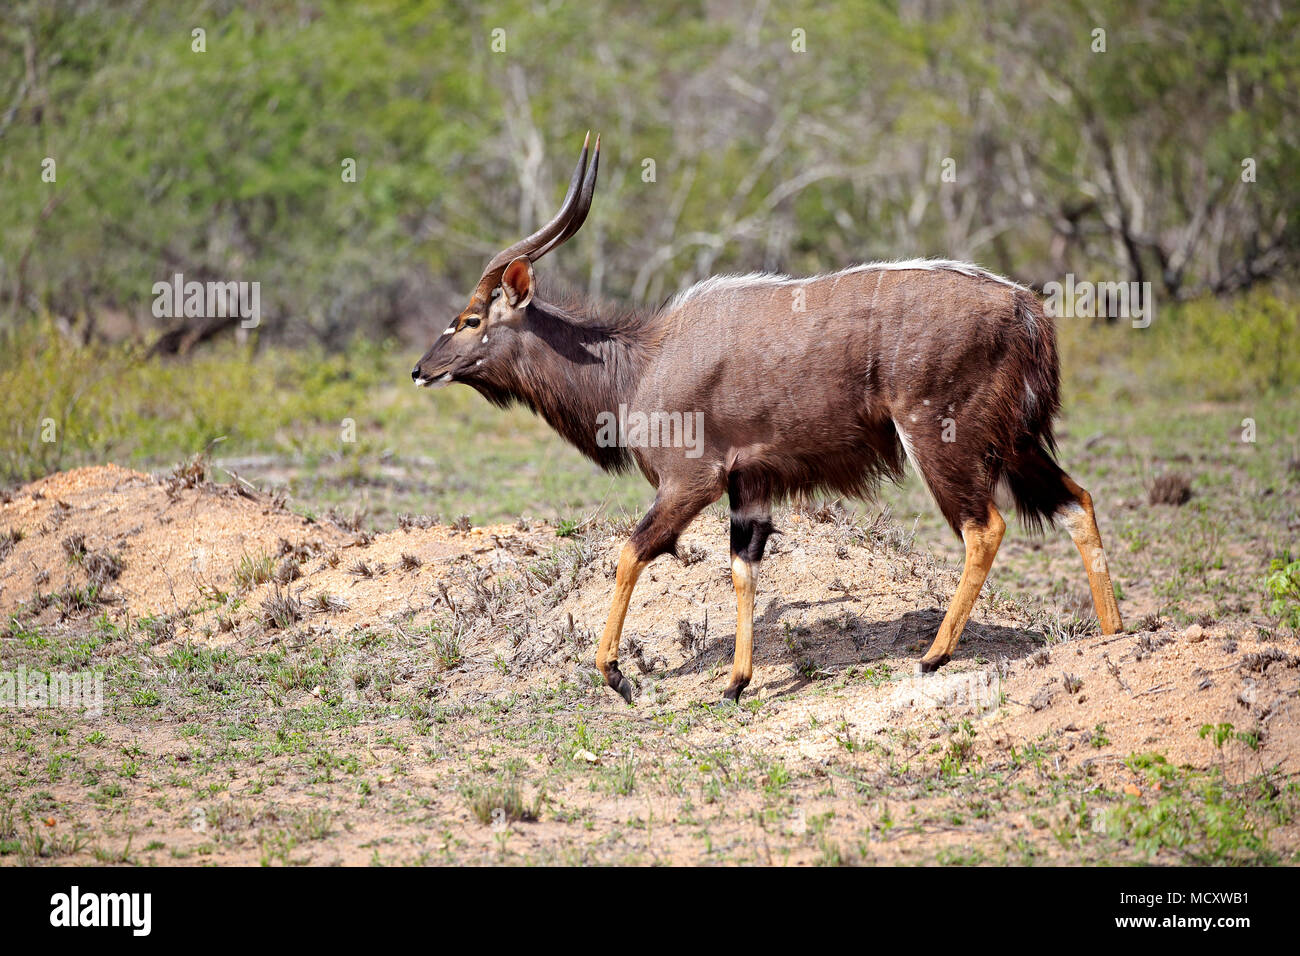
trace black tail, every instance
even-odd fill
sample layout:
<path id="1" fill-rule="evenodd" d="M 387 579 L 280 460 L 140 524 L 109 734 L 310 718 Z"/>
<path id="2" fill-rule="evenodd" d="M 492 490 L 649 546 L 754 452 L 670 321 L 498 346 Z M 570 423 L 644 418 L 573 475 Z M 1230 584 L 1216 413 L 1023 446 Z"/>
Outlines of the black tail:
<path id="1" fill-rule="evenodd" d="M 1056 515 L 1062 507 L 1075 499 L 1063 481 L 1065 474 L 1052 455 L 1037 438 L 1018 449 L 1015 461 L 1009 463 L 1003 473 L 1014 500 L 1017 515 L 1026 528 L 1035 533 L 1041 532 L 1045 526 L 1054 526 Z"/>
<path id="2" fill-rule="evenodd" d="M 1025 388 L 1023 415 L 1024 429 L 1016 443 L 1012 459 L 1006 463 L 1003 473 L 1014 499 L 1018 517 L 1032 532 L 1040 532 L 1045 524 L 1052 527 L 1057 511 L 1073 498 L 1063 482 L 1064 473 L 1055 460 L 1056 445 L 1053 430 L 1053 421 L 1060 408 L 1059 370 L 1054 327 L 1037 296 L 1018 290 L 1015 294 L 1016 312 L 1026 331 L 1024 368 Z"/>

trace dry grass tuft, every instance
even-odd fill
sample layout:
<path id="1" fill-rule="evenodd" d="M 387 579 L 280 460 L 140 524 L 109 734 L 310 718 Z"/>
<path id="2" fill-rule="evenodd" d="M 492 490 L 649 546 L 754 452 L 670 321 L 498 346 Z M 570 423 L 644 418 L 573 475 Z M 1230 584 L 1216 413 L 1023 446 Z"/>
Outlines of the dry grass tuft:
<path id="1" fill-rule="evenodd" d="M 277 582 L 270 594 L 262 601 L 262 625 L 268 629 L 284 629 L 291 626 L 302 618 L 304 610 L 302 602 L 289 591 L 282 589 Z"/>
<path id="2" fill-rule="evenodd" d="M 1186 504 L 1192 496 L 1191 484 L 1188 478 L 1180 473 L 1170 473 L 1161 475 L 1154 479 L 1148 490 L 1148 500 L 1151 505 L 1164 504 L 1178 506 Z"/>
<path id="3" fill-rule="evenodd" d="M 176 498 L 182 490 L 196 488 L 206 484 L 208 479 L 208 466 L 205 454 L 201 453 L 194 456 L 187 461 L 177 465 L 162 483 L 167 495 L 171 498 Z"/>

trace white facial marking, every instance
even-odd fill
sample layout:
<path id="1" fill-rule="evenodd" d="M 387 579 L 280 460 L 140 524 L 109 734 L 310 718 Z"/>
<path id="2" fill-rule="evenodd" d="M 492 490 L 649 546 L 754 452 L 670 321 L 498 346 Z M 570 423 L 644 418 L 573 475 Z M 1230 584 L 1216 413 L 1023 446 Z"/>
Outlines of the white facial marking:
<path id="1" fill-rule="evenodd" d="M 488 341 L 488 337 L 485 333 L 482 337 L 481 342 L 483 343 L 487 343 Z"/>
<path id="2" fill-rule="evenodd" d="M 455 327 L 453 326 L 448 328 L 444 331 L 443 335 L 452 334 L 455 332 Z"/>

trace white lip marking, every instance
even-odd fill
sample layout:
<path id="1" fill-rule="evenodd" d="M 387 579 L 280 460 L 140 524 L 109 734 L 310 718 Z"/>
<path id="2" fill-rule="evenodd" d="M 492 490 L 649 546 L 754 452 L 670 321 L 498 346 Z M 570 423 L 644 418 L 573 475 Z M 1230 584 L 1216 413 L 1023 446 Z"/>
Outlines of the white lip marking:
<path id="1" fill-rule="evenodd" d="M 423 387 L 427 385 L 429 380 L 425 378 L 418 378 L 414 383 L 416 387 Z"/>

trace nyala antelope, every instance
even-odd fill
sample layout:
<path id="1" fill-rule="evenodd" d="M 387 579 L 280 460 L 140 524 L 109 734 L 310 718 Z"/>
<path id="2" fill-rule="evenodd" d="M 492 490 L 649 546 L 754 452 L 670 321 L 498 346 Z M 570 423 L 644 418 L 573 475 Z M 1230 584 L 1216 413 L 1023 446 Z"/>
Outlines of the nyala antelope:
<path id="1" fill-rule="evenodd" d="M 1122 629 L 1090 495 L 1055 462 L 1052 421 L 1059 408 L 1059 377 L 1054 328 L 1037 297 L 1024 287 L 969 264 L 928 260 L 868 264 L 806 279 L 764 274 L 707 278 L 653 310 L 597 302 L 538 281 L 534 263 L 575 234 L 587 216 L 596 184 L 600 138 L 589 159 L 586 141 L 560 210 L 550 223 L 491 258 L 467 304 L 413 368 L 417 387 L 464 382 L 497 406 L 526 405 L 599 466 L 615 473 L 636 466 L 656 490 L 655 500 L 620 552 L 612 604 L 595 660 L 606 682 L 630 703 L 634 690 L 618 664 L 621 631 L 634 587 L 649 561 L 676 550 L 678 538 L 702 509 L 726 494 L 729 500 L 731 568 L 738 609 L 733 665 L 724 697 L 736 701 L 752 677 L 754 590 L 775 503 L 794 494 L 868 495 L 882 478 L 902 479 L 905 459 L 919 473 L 943 515 L 965 546 L 965 562 L 956 593 L 920 668 L 929 672 L 950 661 L 1006 528 L 995 500 L 1010 501 L 1031 529 L 1062 522 L 1082 555 L 1103 633 Z M 671 441 L 609 440 L 603 422 L 617 409 L 663 422 L 702 420 L 703 430 L 691 449 Z"/>

